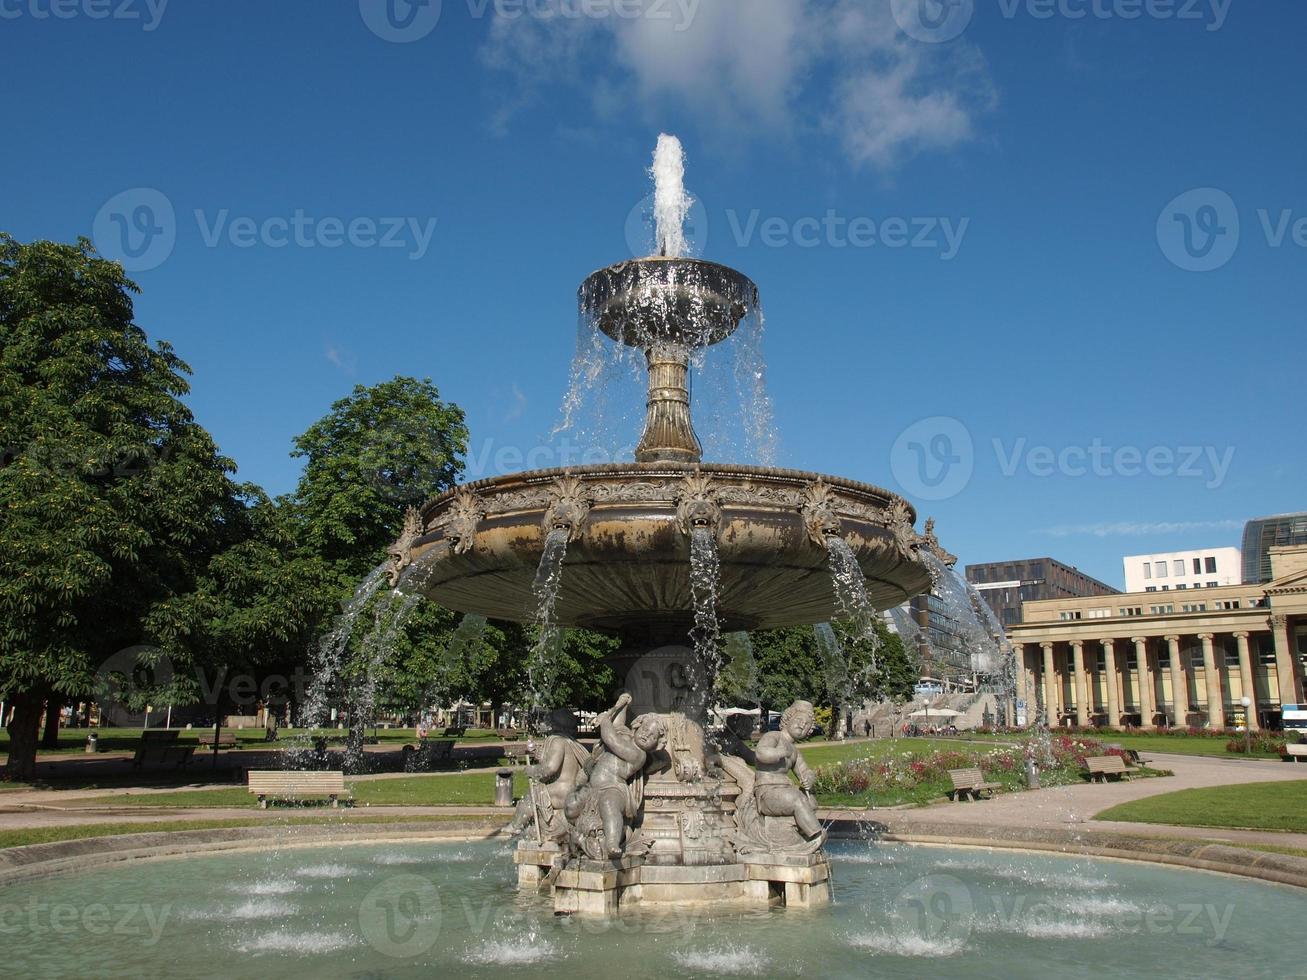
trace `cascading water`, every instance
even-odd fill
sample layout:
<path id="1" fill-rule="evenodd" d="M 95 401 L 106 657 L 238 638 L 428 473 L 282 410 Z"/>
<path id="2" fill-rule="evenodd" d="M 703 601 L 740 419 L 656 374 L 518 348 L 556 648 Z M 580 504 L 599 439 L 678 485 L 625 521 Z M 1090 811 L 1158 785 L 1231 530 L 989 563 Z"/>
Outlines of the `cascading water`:
<path id="1" fill-rule="evenodd" d="M 864 575 L 856 557 L 846 541 L 834 534 L 827 534 L 825 540 L 839 619 L 849 622 L 856 638 L 871 644 L 870 669 L 875 671 L 877 663 L 876 645 L 878 635 L 874 627 L 878 617 L 867 593 Z"/>
<path id="2" fill-rule="evenodd" d="M 850 672 L 846 655 L 830 623 L 819 623 L 814 626 L 814 633 L 824 672 L 827 689 L 835 716 L 833 720 L 835 737 L 844 738 L 845 727 L 842 723 L 843 715 L 850 699 L 853 679 Z"/>
<path id="3" fill-rule="evenodd" d="M 721 666 L 719 645 L 720 625 L 716 609 L 720 571 L 720 566 L 714 532 L 711 527 L 697 525 L 691 528 L 690 583 L 694 612 L 694 625 L 690 634 L 698 668 L 695 679 L 706 688 L 701 694 L 705 707 Z"/>
<path id="4" fill-rule="evenodd" d="M 362 669 L 357 682 L 352 687 L 348 703 L 350 723 L 349 736 L 346 743 L 344 765 L 347 772 L 363 772 L 366 768 L 364 749 L 366 730 L 375 719 L 377 688 L 386 663 L 393 651 L 398 634 L 420 601 L 420 597 L 393 590 L 376 604 L 372 629 L 365 635 L 360 644 Z"/>
<path id="5" fill-rule="evenodd" d="M 562 633 L 556 622 L 555 607 L 563 576 L 563 566 L 571 533 L 570 527 L 555 527 L 547 536 L 532 588 L 536 601 L 533 620 L 538 632 L 528 668 L 528 680 L 532 698 L 532 722 L 555 707 L 561 664 Z"/>
<path id="6" fill-rule="evenodd" d="M 757 705 L 758 701 L 758 667 L 749 633 L 744 632 L 732 632 L 724 637 L 722 670 L 718 677 L 716 687 L 722 699 L 740 707 Z"/>

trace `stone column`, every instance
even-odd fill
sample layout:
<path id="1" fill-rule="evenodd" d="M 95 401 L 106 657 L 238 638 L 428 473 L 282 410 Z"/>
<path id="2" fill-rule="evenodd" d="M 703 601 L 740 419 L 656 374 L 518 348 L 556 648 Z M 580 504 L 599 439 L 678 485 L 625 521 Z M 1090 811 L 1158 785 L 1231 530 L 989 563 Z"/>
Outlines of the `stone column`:
<path id="1" fill-rule="evenodd" d="M 1141 719 L 1141 727 L 1150 728 L 1155 727 L 1153 718 L 1156 713 L 1152 681 L 1149 672 L 1147 652 L 1147 637 L 1133 637 L 1132 641 L 1135 645 L 1137 661 L 1137 672 L 1138 696 Z"/>
<path id="2" fill-rule="evenodd" d="M 1188 707 L 1188 695 L 1187 682 L 1183 666 L 1178 635 L 1169 635 L 1164 638 L 1168 645 L 1172 691 L 1173 711 L 1173 726 L 1182 727 L 1186 726 Z"/>
<path id="3" fill-rule="evenodd" d="M 1209 632 L 1198 636 L 1202 643 L 1208 710 L 1208 725 L 1213 728 L 1225 728 L 1224 701 L 1218 665 L 1215 660 L 1214 635 Z"/>
<path id="4" fill-rule="evenodd" d="M 1106 692 L 1108 719 L 1108 726 L 1115 727 L 1120 726 L 1120 706 L 1118 692 L 1119 679 L 1117 670 L 1114 645 L 1114 640 L 1110 639 L 1101 640 L 1105 656 L 1106 680 Z"/>
<path id="5" fill-rule="evenodd" d="M 1060 717 L 1058 690 L 1058 686 L 1054 664 L 1054 644 L 1050 642 L 1042 642 L 1041 646 L 1043 653 L 1043 664 L 1045 699 L 1046 722 L 1051 728 L 1059 723 Z"/>
<path id="6" fill-rule="evenodd" d="M 1260 730 L 1258 715 L 1257 697 L 1249 643 L 1249 633 L 1245 631 L 1240 631 L 1233 634 L 1237 642 L 1241 683 L 1243 695 L 1249 699 L 1251 703 L 1247 710 L 1246 723 L 1250 730 L 1255 731 Z"/>
<path id="7" fill-rule="evenodd" d="M 1299 691 L 1294 660 L 1294 654 L 1289 633 L 1287 616 L 1280 614 L 1272 616 L 1270 621 L 1275 647 L 1280 704 L 1296 704 L 1300 702 Z"/>
<path id="8" fill-rule="evenodd" d="M 1083 640 L 1074 640 L 1070 643 L 1072 658 L 1074 691 L 1076 699 L 1076 724 L 1081 727 L 1086 727 L 1090 724 L 1089 707 L 1089 695 L 1083 653 Z"/>

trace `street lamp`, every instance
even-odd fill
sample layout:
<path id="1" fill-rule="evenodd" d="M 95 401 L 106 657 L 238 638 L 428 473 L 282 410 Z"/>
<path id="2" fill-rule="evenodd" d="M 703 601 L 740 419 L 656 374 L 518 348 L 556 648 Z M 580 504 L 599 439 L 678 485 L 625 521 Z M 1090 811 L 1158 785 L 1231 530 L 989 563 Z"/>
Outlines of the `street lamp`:
<path id="1" fill-rule="evenodd" d="M 1250 718 L 1250 713 L 1252 702 L 1250 697 L 1246 695 L 1241 698 L 1241 703 L 1244 709 L 1245 754 L 1251 756 Z"/>

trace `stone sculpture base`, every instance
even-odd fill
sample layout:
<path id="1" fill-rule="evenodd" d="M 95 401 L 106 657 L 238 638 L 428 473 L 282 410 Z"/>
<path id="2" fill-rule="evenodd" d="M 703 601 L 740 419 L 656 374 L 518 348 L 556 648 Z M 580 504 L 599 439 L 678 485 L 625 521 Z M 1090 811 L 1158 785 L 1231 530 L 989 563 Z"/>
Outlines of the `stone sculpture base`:
<path id="1" fill-rule="evenodd" d="M 707 904 L 743 907 L 776 906 L 812 908 L 829 904 L 831 897 L 830 864 L 823 852 L 799 856 L 779 854 L 753 854 L 731 863 L 684 866 L 651 864 L 640 858 L 628 857 L 607 861 L 580 859 L 565 860 L 556 846 L 524 841 L 514 853 L 520 890 L 550 891 L 556 914 L 611 915 L 637 906 Z"/>

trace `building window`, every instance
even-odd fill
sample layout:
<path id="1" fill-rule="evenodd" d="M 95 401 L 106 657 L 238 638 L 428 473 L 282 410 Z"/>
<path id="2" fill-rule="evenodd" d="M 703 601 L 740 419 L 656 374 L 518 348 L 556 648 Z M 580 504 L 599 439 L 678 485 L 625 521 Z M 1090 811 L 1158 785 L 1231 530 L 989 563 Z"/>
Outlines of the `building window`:
<path id="1" fill-rule="evenodd" d="M 1106 653 L 1101 651 L 1095 656 L 1096 672 L 1103 673 L 1106 671 Z"/>
<path id="2" fill-rule="evenodd" d="M 1145 579 L 1152 579 L 1152 566 L 1150 562 L 1145 561 L 1143 564 L 1143 573 Z"/>
<path id="3" fill-rule="evenodd" d="M 1160 561 L 1155 563 L 1155 573 L 1157 578 L 1166 578 L 1168 573 L 1168 565 L 1166 561 Z"/>
<path id="4" fill-rule="evenodd" d="M 1158 669 L 1170 669 L 1170 655 L 1169 648 L 1163 648 L 1158 650 L 1157 659 L 1157 665 Z"/>
<path id="5" fill-rule="evenodd" d="M 1176 590 L 1187 590 L 1188 586 L 1182 583 L 1176 586 Z"/>
<path id="6" fill-rule="evenodd" d="M 1183 576 L 1185 573 L 1185 562 L 1181 559 L 1177 559 L 1173 561 L 1173 570 L 1174 576 L 1179 577 Z"/>
<path id="7" fill-rule="evenodd" d="M 1156 586 L 1149 586 L 1144 591 L 1151 593 L 1158 591 Z"/>
<path id="8" fill-rule="evenodd" d="M 1218 586 L 1218 582 L 1214 581 L 1207 582 L 1207 587 L 1213 588 Z"/>
<path id="9" fill-rule="evenodd" d="M 1199 558 L 1196 557 L 1192 559 L 1193 573 L 1197 575 L 1202 573 L 1202 566 Z"/>
<path id="10" fill-rule="evenodd" d="M 1239 667 L 1239 659 L 1237 651 L 1232 651 L 1228 649 L 1225 652 L 1225 665 L 1228 667 Z"/>
<path id="11" fill-rule="evenodd" d="M 1142 607 L 1120 607 L 1119 612 L 1120 616 L 1138 616 L 1142 615 Z"/>
<path id="12" fill-rule="evenodd" d="M 1156 605 L 1150 606 L 1150 613 L 1153 615 L 1160 615 L 1172 613 L 1175 610 L 1173 604 L 1167 604 L 1165 605 Z"/>
<path id="13" fill-rule="evenodd" d="M 1204 659 L 1201 651 L 1196 650 L 1194 651 L 1190 651 L 1189 658 L 1191 668 L 1196 670 L 1204 668 Z"/>
<path id="14" fill-rule="evenodd" d="M 1217 564 L 1214 556 L 1209 556 L 1205 558 L 1205 566 L 1207 574 L 1215 574 L 1217 571 Z M 1195 566 L 1197 563 L 1195 559 Z"/>

